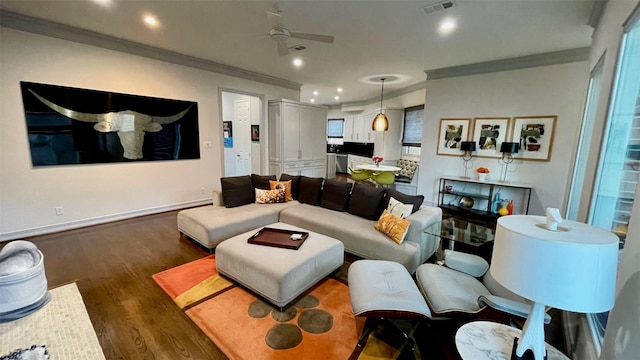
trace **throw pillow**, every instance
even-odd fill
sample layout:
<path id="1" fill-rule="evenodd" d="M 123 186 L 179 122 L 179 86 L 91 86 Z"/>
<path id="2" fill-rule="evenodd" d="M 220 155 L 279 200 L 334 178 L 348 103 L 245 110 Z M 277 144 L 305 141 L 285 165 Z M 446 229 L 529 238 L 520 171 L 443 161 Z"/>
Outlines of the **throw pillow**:
<path id="1" fill-rule="evenodd" d="M 320 204 L 320 198 L 323 180 L 323 178 L 313 178 L 304 176 L 300 176 L 300 190 L 299 194 L 298 199 L 301 203 L 305 203 L 316 206 Z"/>
<path id="2" fill-rule="evenodd" d="M 424 196 L 422 195 L 413 196 L 402 193 L 394 189 L 390 188 L 386 190 L 386 197 L 384 201 L 384 209 L 388 208 L 390 199 L 392 197 L 404 204 L 409 204 L 409 203 L 413 204 L 412 214 L 418 211 L 424 200 Z"/>
<path id="3" fill-rule="evenodd" d="M 280 177 L 279 181 L 287 181 L 291 180 L 292 181 L 291 188 L 291 193 L 293 200 L 297 200 L 299 196 L 300 184 L 300 176 L 298 175 L 294 176 L 287 174 L 281 174 Z"/>
<path id="4" fill-rule="evenodd" d="M 398 244 L 401 244 L 404 240 L 409 228 L 410 222 L 409 220 L 399 218 L 393 215 L 386 210 L 384 210 L 378 221 L 375 226 L 375 229 L 383 233 L 388 237 Z"/>
<path id="5" fill-rule="evenodd" d="M 222 197 L 226 207 L 230 208 L 253 203 L 254 201 L 254 192 L 251 178 L 248 174 L 244 176 L 230 177 L 225 177 L 221 178 L 222 192 Z"/>
<path id="6" fill-rule="evenodd" d="M 265 190 L 259 189 L 255 189 L 255 202 L 258 204 L 262 204 L 281 203 L 285 202 L 285 189 Z"/>
<path id="7" fill-rule="evenodd" d="M 380 206 L 385 194 L 384 188 L 378 188 L 360 183 L 355 183 L 349 201 L 348 208 L 348 212 L 354 215 L 362 217 L 369 220 L 377 220 L 381 213 Z"/>
<path id="8" fill-rule="evenodd" d="M 346 211 L 348 205 L 349 195 L 351 191 L 352 185 L 351 183 L 328 178 L 324 183 L 322 191 L 320 206 L 329 209 L 339 211 Z"/>
<path id="9" fill-rule="evenodd" d="M 270 190 L 270 182 L 271 180 L 275 181 L 277 176 L 273 175 L 263 175 L 251 174 L 252 183 L 254 188 L 266 190 Z"/>
<path id="10" fill-rule="evenodd" d="M 392 197 L 391 196 L 388 207 L 386 210 L 393 215 L 404 219 L 405 218 L 412 214 L 413 204 L 404 204 Z"/>
<path id="11" fill-rule="evenodd" d="M 269 182 L 271 191 L 272 190 L 276 189 L 280 189 L 280 188 L 285 190 L 285 197 L 286 201 L 290 201 L 293 200 L 292 195 L 291 188 L 292 184 L 292 180 L 286 181 L 278 181 L 270 180 Z"/>

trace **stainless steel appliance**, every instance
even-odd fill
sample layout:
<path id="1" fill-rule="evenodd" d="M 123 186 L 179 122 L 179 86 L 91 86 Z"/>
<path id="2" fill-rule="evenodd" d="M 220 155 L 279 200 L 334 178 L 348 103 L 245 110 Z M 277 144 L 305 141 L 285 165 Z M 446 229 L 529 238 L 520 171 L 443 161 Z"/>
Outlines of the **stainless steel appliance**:
<path id="1" fill-rule="evenodd" d="M 339 173 L 347 173 L 347 159 L 348 155 L 346 154 L 336 154 L 336 172 Z"/>

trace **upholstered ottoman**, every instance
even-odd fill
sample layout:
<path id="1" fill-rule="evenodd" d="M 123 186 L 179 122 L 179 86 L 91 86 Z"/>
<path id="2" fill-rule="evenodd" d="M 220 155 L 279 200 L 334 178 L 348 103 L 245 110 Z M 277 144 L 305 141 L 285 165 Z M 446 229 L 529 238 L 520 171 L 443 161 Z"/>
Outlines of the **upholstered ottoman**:
<path id="1" fill-rule="evenodd" d="M 309 232 L 309 236 L 298 250 L 294 250 L 247 243 L 248 238 L 261 228 L 256 229 L 233 237 L 222 242 L 216 247 L 216 265 L 219 273 L 236 281 L 277 306 L 283 307 L 343 264 L 344 254 L 344 246 L 339 240 L 294 226 L 282 223 L 274 223 L 265 227 Z"/>

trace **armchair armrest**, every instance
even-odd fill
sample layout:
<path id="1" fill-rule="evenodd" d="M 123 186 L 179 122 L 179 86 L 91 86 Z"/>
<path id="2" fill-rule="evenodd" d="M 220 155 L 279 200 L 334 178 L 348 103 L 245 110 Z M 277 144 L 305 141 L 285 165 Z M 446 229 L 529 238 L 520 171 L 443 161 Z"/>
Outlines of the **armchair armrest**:
<path id="1" fill-rule="evenodd" d="M 521 317 L 526 319 L 528 317 L 531 307 L 530 305 L 493 295 L 481 295 L 478 299 L 478 305 L 482 307 L 485 306 L 489 306 L 497 310 L 516 316 Z M 551 316 L 547 313 L 545 313 L 544 322 L 545 324 L 549 324 L 551 321 Z"/>
<path id="2" fill-rule="evenodd" d="M 445 265 L 450 268 L 465 273 L 474 277 L 479 277 L 486 273 L 489 268 L 487 261 L 480 257 L 475 255 L 449 250 L 445 250 Z"/>

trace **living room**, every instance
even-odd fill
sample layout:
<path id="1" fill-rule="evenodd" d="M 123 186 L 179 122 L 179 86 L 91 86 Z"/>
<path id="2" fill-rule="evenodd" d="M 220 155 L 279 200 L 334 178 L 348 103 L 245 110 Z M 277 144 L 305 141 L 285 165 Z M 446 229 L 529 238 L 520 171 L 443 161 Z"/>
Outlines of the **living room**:
<path id="1" fill-rule="evenodd" d="M 0 73 L 1 78 L 0 129 L 0 241 L 11 240 L 207 204 L 211 202 L 210 191 L 220 188 L 219 178 L 223 176 L 222 159 L 222 126 L 219 96 L 220 89 L 237 89 L 264 95 L 266 99 L 301 99 L 300 90 L 290 83 L 276 84 L 216 73 L 147 57 L 48 36 L 34 27 L 34 31 L 3 26 L 0 33 L 2 47 Z M 423 89 L 385 99 L 385 106 L 403 108 L 424 103 L 425 111 L 418 191 L 430 206 L 436 203 L 438 177 L 461 175 L 462 160 L 436 155 L 439 119 L 453 117 L 472 118 L 482 116 L 557 115 L 556 136 L 550 162 L 516 162 L 510 180 L 530 183 L 535 187 L 530 214 L 542 215 L 547 207 L 566 209 L 590 75 L 602 55 L 606 53 L 592 148 L 599 148 L 615 73 L 624 21 L 635 11 L 638 1 L 610 1 L 594 34 L 591 47 L 574 61 L 563 61 L 550 65 L 427 80 Z M 211 148 L 202 147 L 199 160 L 36 168 L 31 167 L 19 82 L 26 81 L 198 102 L 200 115 L 200 142 L 211 142 Z M 638 242 L 628 241 L 618 278 L 623 279 L 638 271 Z M 593 183 L 584 183 L 579 219 L 585 220 Z M 500 166 L 496 160 L 478 159 L 473 166 L 487 166 L 495 175 L 500 173 Z M 598 156 L 595 151 L 589 161 L 593 175 Z M 631 226 L 628 239 L 637 238 L 638 229 Z M 55 215 L 55 207 L 64 207 L 63 215 Z M 194 257 L 198 249 L 190 249 L 185 257 Z M 634 211 L 631 223 L 640 216 L 640 211 Z M 378 107 L 377 102 L 370 102 L 369 108 Z M 54 245 L 47 245 L 54 254 Z M 55 264 L 65 264 L 60 259 Z"/>

